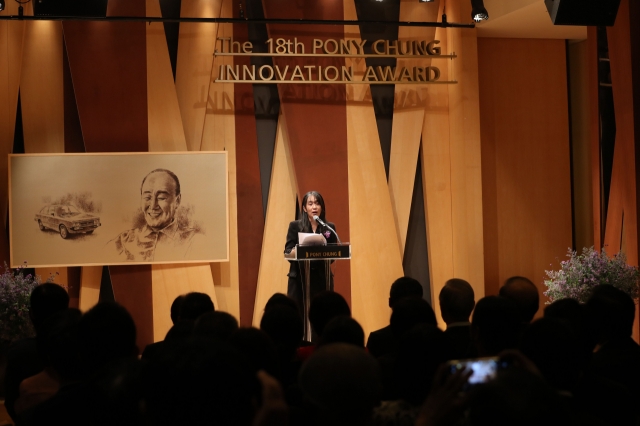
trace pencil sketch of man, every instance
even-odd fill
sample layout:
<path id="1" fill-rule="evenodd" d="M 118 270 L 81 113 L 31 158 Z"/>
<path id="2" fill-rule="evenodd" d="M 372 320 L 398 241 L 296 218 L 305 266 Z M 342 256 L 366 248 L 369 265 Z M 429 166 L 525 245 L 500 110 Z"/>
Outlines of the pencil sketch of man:
<path id="1" fill-rule="evenodd" d="M 186 257 L 190 250 L 198 230 L 192 227 L 180 226 L 176 217 L 176 212 L 180 205 L 181 200 L 180 183 L 178 177 L 172 172 L 166 169 L 155 169 L 144 177 L 141 187 L 141 212 L 144 218 L 144 224 L 121 233 L 115 239 L 110 241 L 108 245 L 114 245 L 120 259 L 130 261 L 143 261 L 148 262 L 164 260 L 180 259 Z"/>

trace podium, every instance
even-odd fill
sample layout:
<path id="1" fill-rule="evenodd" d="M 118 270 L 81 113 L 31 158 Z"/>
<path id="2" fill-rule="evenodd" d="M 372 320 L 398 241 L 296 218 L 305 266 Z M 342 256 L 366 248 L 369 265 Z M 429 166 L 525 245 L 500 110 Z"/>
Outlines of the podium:
<path id="1" fill-rule="evenodd" d="M 311 327 L 308 316 L 311 297 L 311 287 L 310 278 L 311 262 L 325 262 L 326 291 L 331 291 L 331 274 L 330 267 L 331 261 L 351 259 L 351 247 L 350 243 L 337 243 L 339 244 L 315 245 L 301 245 L 297 244 L 295 247 L 295 256 L 284 256 L 287 260 L 300 262 L 304 269 L 303 294 L 303 307 L 304 339 L 311 342 Z"/>

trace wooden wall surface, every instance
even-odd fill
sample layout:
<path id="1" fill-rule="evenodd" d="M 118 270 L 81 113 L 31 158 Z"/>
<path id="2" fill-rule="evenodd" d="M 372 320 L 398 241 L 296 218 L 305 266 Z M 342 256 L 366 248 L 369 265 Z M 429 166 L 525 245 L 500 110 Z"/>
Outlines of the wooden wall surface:
<path id="1" fill-rule="evenodd" d="M 245 25 L 180 23 L 175 80 L 164 28 L 159 24 L 76 22 L 26 27 L 24 22 L 0 22 L 0 27 L 0 61 L 9 65 L 0 70 L 0 153 L 12 150 L 18 98 L 21 92 L 26 147 L 32 152 L 172 151 L 225 150 L 229 155 L 230 262 L 209 264 L 110 268 L 116 299 L 134 311 L 141 345 L 162 338 L 171 325 L 167 308 L 178 293 L 200 291 L 210 294 L 217 308 L 231 313 L 245 325 L 258 324 L 267 299 L 276 291 L 285 292 L 288 263 L 281 257 L 287 223 L 295 218 L 295 203 L 307 190 L 318 189 L 325 197 L 329 219 L 335 221 L 342 240 L 352 242 L 353 260 L 335 265 L 336 288 L 351 304 L 353 314 L 367 333 L 387 324 L 390 311 L 386 303 L 391 282 L 403 274 L 403 259 L 414 189 L 424 195 L 428 257 L 414 261 L 429 263 L 431 298 L 439 316 L 437 297 L 446 280 L 455 276 L 470 281 L 478 298 L 495 293 L 506 277 L 517 274 L 531 277 L 541 289 L 545 271 L 572 245 L 568 99 L 564 40 L 478 39 L 474 29 L 401 28 L 399 38 L 439 39 L 444 53 L 457 52 L 458 59 L 432 61 L 447 79 L 459 81 L 456 85 L 421 85 L 396 87 L 389 175 L 387 179 L 371 91 L 367 85 L 309 87 L 289 85 L 277 91 L 281 107 L 273 140 L 273 160 L 268 181 L 263 178 L 253 85 L 215 83 L 219 64 L 242 63 L 238 58 L 214 56 L 216 37 L 248 38 Z M 286 0 L 262 1 L 266 18 L 317 17 L 324 19 L 358 19 L 354 0 L 339 0 L 324 8 L 315 3 Z M 362 39 L 359 27 L 271 26 L 266 28 L 273 37 Z M 239 12 L 231 0 L 181 0 L 181 17 L 230 17 Z M 617 26 L 610 35 L 621 46 L 611 54 L 622 59 L 623 68 L 612 68 L 613 77 L 623 89 L 631 84 L 626 71 L 635 56 L 623 46 L 632 28 Z M 86 310 L 98 301 L 103 267 L 82 268 L 79 306 Z M 400 1 L 400 20 L 438 19 L 445 2 L 419 3 L 414 0 Z M 109 1 L 109 15 L 135 14 L 162 15 L 158 0 Z M 445 8 L 450 21 L 468 22 L 469 1 L 449 0 Z M 636 213 L 631 187 L 618 183 L 621 211 Z M 607 236 L 623 230 L 627 247 L 638 228 L 626 220 L 622 229 L 612 216 Z M 636 138 L 632 115 L 622 117 L 620 136 L 633 145 Z M 358 74 L 364 72 L 365 60 L 324 58 L 317 62 L 352 65 Z M 0 169 L 0 212 L 6 213 L 6 174 Z M 635 105 L 628 92 L 617 96 L 621 111 Z M 46 55 L 32 42 L 46 31 L 54 35 L 45 39 Z M 423 188 L 414 188 L 417 161 L 421 164 Z M 7 259 L 7 235 L 0 232 L 0 255 Z M 638 154 L 630 148 L 618 156 L 623 163 Z M 36 94 L 46 100 L 46 110 L 33 107 Z M 616 180 L 624 180 L 635 163 L 619 170 Z M 49 69 L 46 80 L 38 79 L 38 67 Z M 262 206 L 263 188 L 269 188 L 265 212 Z M 14 2 L 8 2 L 6 14 L 16 14 Z M 630 13 L 627 0 L 623 0 L 622 15 Z M 408 60 L 398 60 L 398 67 L 414 63 Z M 285 58 L 290 66 L 301 58 Z"/>
<path id="2" fill-rule="evenodd" d="M 536 284 L 541 292 L 546 289 L 543 283 L 546 269 L 557 269 L 568 248 L 572 246 L 571 219 L 571 187 L 565 44 L 564 40 L 528 39 L 496 39 L 484 38 L 478 40 L 478 54 L 479 60 L 481 136 L 482 140 L 485 269 L 487 294 L 497 294 L 498 289 L 508 277 L 516 275 L 526 276 Z"/>

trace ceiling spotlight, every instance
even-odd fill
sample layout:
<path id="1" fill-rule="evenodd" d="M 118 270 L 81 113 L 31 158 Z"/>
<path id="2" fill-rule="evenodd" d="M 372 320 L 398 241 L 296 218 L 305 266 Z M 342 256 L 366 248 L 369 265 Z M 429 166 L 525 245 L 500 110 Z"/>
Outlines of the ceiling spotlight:
<path id="1" fill-rule="evenodd" d="M 419 2 L 433 2 L 436 0 L 419 0 Z"/>
<path id="2" fill-rule="evenodd" d="M 3 11 L 5 8 L 5 0 L 0 0 L 0 11 Z"/>
<path id="3" fill-rule="evenodd" d="M 488 12 L 484 6 L 483 0 L 471 0 L 472 10 L 472 17 L 475 22 L 479 22 L 483 20 L 488 20 L 489 18 Z"/>

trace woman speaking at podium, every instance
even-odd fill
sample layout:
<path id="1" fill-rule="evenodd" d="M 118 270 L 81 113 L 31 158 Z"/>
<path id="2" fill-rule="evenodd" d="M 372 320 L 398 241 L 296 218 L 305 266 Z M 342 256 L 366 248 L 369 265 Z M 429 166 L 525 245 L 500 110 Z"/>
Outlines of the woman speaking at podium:
<path id="1" fill-rule="evenodd" d="M 335 229 L 335 225 L 325 219 L 326 211 L 324 201 L 320 193 L 311 190 L 303 196 L 300 219 L 290 222 L 286 238 L 285 255 L 294 256 L 292 252 L 298 242 L 298 233 L 309 233 L 322 234 L 329 244 L 337 242 L 337 237 L 328 227 Z M 326 290 L 333 290 L 333 277 L 330 267 L 330 261 L 320 260 L 308 262 L 309 266 L 309 284 L 310 293 L 308 298 L 305 297 L 305 286 L 306 272 L 305 261 L 290 261 L 290 269 L 288 275 L 288 296 L 296 300 L 306 320 L 308 309 L 305 302 L 310 301 L 316 294 Z M 319 217 L 320 221 L 315 221 L 314 216 Z M 323 226 L 320 222 L 324 223 L 329 226 Z"/>

